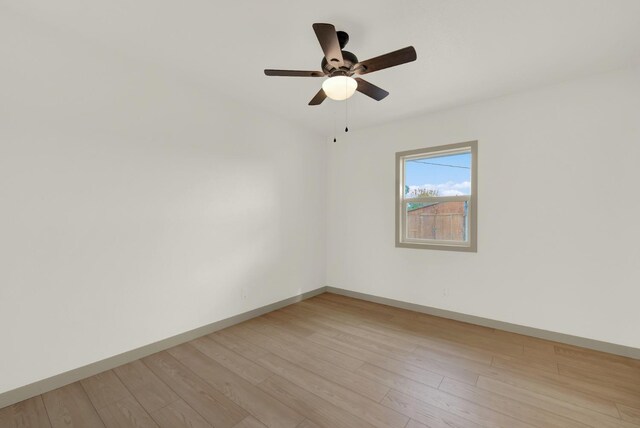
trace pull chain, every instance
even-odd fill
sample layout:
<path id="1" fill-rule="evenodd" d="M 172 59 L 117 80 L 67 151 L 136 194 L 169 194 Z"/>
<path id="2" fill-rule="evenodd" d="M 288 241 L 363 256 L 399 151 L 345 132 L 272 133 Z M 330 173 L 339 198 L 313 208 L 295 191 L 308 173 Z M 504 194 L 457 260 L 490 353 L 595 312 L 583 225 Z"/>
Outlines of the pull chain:
<path id="1" fill-rule="evenodd" d="M 349 131 L 348 126 L 348 100 L 345 100 L 345 132 L 347 132 Z"/>
<path id="2" fill-rule="evenodd" d="M 337 117 L 336 110 L 334 110 L 333 116 L 333 129 L 334 137 L 333 141 L 334 143 L 337 142 L 336 136 L 337 132 L 336 133 L 337 125 Z"/>

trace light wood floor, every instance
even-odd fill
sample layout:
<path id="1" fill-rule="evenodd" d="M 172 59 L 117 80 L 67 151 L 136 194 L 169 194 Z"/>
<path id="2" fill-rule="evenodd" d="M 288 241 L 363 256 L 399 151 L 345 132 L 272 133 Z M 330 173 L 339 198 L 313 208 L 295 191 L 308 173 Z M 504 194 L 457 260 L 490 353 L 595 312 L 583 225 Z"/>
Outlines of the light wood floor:
<path id="1" fill-rule="evenodd" d="M 332 294 L 322 295 L 106 372 L 0 410 L 0 427 L 144 427 L 325 428 L 524 427 L 640 427 L 640 361 L 411 312 Z"/>

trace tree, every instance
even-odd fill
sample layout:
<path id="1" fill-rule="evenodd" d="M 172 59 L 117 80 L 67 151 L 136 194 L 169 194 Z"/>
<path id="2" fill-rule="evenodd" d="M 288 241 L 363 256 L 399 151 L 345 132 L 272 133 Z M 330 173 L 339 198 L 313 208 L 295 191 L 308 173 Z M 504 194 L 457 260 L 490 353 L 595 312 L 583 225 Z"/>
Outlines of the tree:
<path id="1" fill-rule="evenodd" d="M 408 198 L 409 197 L 435 197 L 439 196 L 439 190 L 435 188 L 416 188 L 407 193 Z"/>
<path id="2" fill-rule="evenodd" d="M 438 189 L 434 188 L 415 188 L 410 190 L 408 186 L 405 185 L 405 196 L 410 198 L 423 197 L 437 197 L 440 193 Z M 422 204 L 420 203 L 408 203 L 407 209 L 411 211 L 418 208 L 421 208 Z"/>

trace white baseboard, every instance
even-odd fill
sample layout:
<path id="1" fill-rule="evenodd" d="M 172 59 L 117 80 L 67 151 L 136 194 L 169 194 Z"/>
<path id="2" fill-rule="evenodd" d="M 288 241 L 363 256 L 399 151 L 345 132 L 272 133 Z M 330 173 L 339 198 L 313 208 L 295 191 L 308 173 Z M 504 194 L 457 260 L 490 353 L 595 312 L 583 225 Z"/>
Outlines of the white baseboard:
<path id="1" fill-rule="evenodd" d="M 325 292 L 327 287 L 320 288 L 286 299 L 228 318 L 176 335 L 166 339 L 89 364 L 85 366 L 62 373 L 0 394 L 0 409 L 16 403 L 61 387 L 77 381 L 150 355 L 170 348 L 197 338 L 248 320 Z"/>
<path id="2" fill-rule="evenodd" d="M 469 315 L 348 290 L 326 286 L 243 313 L 121 354 L 29 384 L 25 386 L 0 394 L 0 409 L 5 407 L 119 366 L 167 349 L 214 332 L 323 293 L 328 292 L 436 316 L 544 339 L 632 358 L 640 359 L 640 349 L 581 337 L 575 336 Z"/>
<path id="3" fill-rule="evenodd" d="M 640 349 L 612 343 L 576 336 L 520 325 L 490 319 L 441 309 L 405 302 L 383 297 L 327 286 L 325 291 L 363 300 L 436 316 L 510 332 L 581 347 L 640 360 Z"/>

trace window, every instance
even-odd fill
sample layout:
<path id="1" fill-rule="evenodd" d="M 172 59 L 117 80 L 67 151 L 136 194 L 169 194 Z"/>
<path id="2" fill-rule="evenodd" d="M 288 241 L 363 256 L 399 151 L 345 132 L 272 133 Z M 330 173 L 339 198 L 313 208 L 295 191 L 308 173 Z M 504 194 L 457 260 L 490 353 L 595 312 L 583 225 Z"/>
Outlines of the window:
<path id="1" fill-rule="evenodd" d="M 422 248 L 459 251 L 477 252 L 477 141 L 435 147 L 396 153 L 396 247 Z"/>

